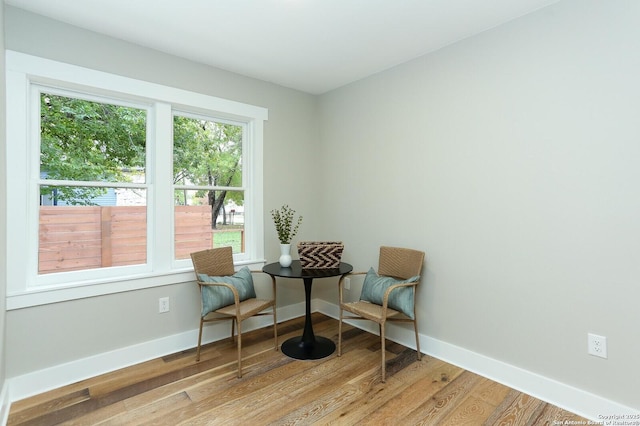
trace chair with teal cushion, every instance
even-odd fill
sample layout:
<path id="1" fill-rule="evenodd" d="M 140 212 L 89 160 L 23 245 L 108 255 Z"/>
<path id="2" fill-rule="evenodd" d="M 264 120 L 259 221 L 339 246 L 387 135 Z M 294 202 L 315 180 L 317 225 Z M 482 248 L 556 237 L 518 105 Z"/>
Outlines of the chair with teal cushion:
<path id="1" fill-rule="evenodd" d="M 238 368 L 237 377 L 242 378 L 242 360 L 241 356 L 242 336 L 242 321 L 253 316 L 273 315 L 275 350 L 278 351 L 276 307 L 276 287 L 275 278 L 271 277 L 273 298 L 263 299 L 257 299 L 254 286 L 252 273 L 262 273 L 262 271 L 250 271 L 246 266 L 235 272 L 232 247 L 223 247 L 191 253 L 191 257 L 198 285 L 200 290 L 202 303 L 196 361 L 200 360 L 203 327 L 204 323 L 231 319 L 231 340 L 235 335 L 235 328 L 237 324 L 237 350 Z"/>
<path id="2" fill-rule="evenodd" d="M 415 330 L 417 358 L 421 359 L 415 307 L 415 296 L 425 256 L 424 252 L 411 249 L 380 246 L 378 272 L 372 268 L 367 272 L 357 272 L 346 275 L 346 277 L 353 275 L 365 275 L 360 300 L 353 302 L 345 302 L 343 297 L 344 275 L 339 282 L 339 307 L 340 311 L 338 341 L 338 356 L 342 356 L 342 325 L 344 319 L 366 319 L 378 323 L 381 340 L 382 364 L 381 374 L 383 383 L 386 379 L 385 326 L 387 321 L 404 322 L 412 322 Z M 344 316 L 344 310 L 351 315 Z"/>

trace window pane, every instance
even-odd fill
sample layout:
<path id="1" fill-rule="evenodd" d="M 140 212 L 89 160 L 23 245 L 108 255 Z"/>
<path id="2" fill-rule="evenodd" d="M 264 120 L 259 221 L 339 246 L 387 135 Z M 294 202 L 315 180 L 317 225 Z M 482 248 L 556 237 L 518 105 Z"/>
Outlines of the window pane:
<path id="1" fill-rule="evenodd" d="M 118 188 L 75 186 L 40 186 L 39 252 L 38 273 L 43 274 L 119 266 L 145 264 L 147 260 L 146 188 Z M 46 93 L 40 93 L 41 126 L 40 139 L 40 178 L 44 180 L 62 180 L 76 182 L 131 182 L 145 184 L 146 110 Z"/>
<path id="2" fill-rule="evenodd" d="M 146 193 L 145 189 L 102 188 L 42 187 L 40 197 L 39 244 L 38 270 L 39 274 L 141 264 L 147 263 L 147 220 Z M 71 200 L 62 200 L 55 195 L 60 193 L 73 194 L 82 193 L 85 200 L 91 194 L 89 202 L 75 203 Z"/>
<path id="3" fill-rule="evenodd" d="M 144 181 L 144 174 L 145 158 L 146 130 L 146 110 L 43 93 L 40 97 L 41 111 L 41 138 L 40 145 L 41 179 L 80 181 L 123 182 L 129 181 L 130 173 L 137 171 Z"/>
<path id="4" fill-rule="evenodd" d="M 175 202 L 175 247 L 176 259 L 187 259 L 192 252 L 216 247 L 231 246 L 234 253 L 243 253 L 245 237 L 244 232 L 244 193 L 240 191 L 186 190 L 175 190 L 174 196 Z"/>
<path id="5" fill-rule="evenodd" d="M 242 154 L 243 126 L 180 116 L 174 116 L 174 148 L 173 152 L 174 170 L 174 184 L 184 185 L 238 187 L 242 186 Z"/>

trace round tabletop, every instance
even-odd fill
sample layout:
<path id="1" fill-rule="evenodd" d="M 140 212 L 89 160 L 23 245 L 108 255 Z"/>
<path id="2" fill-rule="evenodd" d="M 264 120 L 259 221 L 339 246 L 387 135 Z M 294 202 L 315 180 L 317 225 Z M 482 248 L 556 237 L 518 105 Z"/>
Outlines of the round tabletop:
<path id="1" fill-rule="evenodd" d="M 347 263 L 341 262 L 337 268 L 325 268 L 303 269 L 299 260 L 294 260 L 290 267 L 283 267 L 277 262 L 271 263 L 264 266 L 262 270 L 269 275 L 287 278 L 300 278 L 305 279 L 312 278 L 324 278 L 338 276 L 351 272 L 353 269 L 352 265 Z"/>

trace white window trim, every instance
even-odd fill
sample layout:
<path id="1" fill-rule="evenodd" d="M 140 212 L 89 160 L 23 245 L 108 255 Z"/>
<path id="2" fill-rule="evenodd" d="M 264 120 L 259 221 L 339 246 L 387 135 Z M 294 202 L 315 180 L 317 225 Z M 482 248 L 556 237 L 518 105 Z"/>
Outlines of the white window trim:
<path id="1" fill-rule="evenodd" d="M 153 206 L 173 206 L 172 163 L 172 120 L 157 120 L 158 115 L 171 117 L 174 109 L 245 123 L 249 142 L 243 152 L 252 164 L 246 169 L 245 200 L 249 213 L 245 227 L 247 231 L 247 252 L 235 259 L 237 264 L 261 267 L 264 263 L 262 163 L 263 155 L 263 126 L 268 117 L 268 109 L 264 108 L 67 64 L 12 51 L 6 51 L 7 115 L 7 162 L 6 167 L 8 180 L 7 199 L 7 310 L 185 282 L 194 280 L 192 266 L 190 260 L 174 260 L 173 237 L 173 208 L 162 208 Z M 148 264 L 141 267 L 106 268 L 111 272 L 103 276 L 95 274 L 88 279 L 73 281 L 66 285 L 54 278 L 39 279 L 36 271 L 38 238 L 37 225 L 33 218 L 35 213 L 32 179 L 33 167 L 33 132 L 39 132 L 38 123 L 29 123 L 29 111 L 31 88 L 34 84 L 57 87 L 127 100 L 151 106 L 148 131 L 156 146 L 149 147 L 147 171 L 149 178 L 148 204 L 149 226 L 148 242 L 150 246 Z M 113 276 L 114 271 L 122 275 Z"/>

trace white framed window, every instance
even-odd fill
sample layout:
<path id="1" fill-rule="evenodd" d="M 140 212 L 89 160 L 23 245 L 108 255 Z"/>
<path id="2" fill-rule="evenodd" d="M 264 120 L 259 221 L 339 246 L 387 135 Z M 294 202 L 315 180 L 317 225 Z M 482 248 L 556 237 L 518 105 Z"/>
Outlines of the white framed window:
<path id="1" fill-rule="evenodd" d="M 264 263 L 262 185 L 262 146 L 263 124 L 269 112 L 263 108 L 66 64 L 7 50 L 7 139 L 8 269 L 7 308 L 11 309 L 193 280 L 192 266 L 188 253 L 213 246 L 232 245 L 236 263 L 258 266 Z"/>
<path id="2" fill-rule="evenodd" d="M 231 246 L 236 257 L 241 256 L 246 252 L 245 199 L 247 174 L 244 166 L 247 162 L 244 155 L 247 136 L 247 127 L 245 123 L 226 120 L 180 111 L 173 111 L 173 164 L 174 198 L 175 256 L 177 260 L 190 258 L 189 253 L 205 246 L 214 247 Z M 207 234 L 208 241 L 202 241 L 202 234 Z M 252 224 L 248 223 L 250 235 Z"/>
<path id="3" fill-rule="evenodd" d="M 147 159 L 155 144 L 150 136 L 153 123 L 152 106 L 66 90 L 33 83 L 30 88 L 29 116 L 33 117 L 34 127 L 28 155 L 32 165 L 32 180 L 38 200 L 37 217 L 32 218 L 38 222 L 36 283 L 42 285 L 55 285 L 61 278 L 72 282 L 148 271 L 148 253 L 153 249 L 148 238 L 150 178 L 147 174 Z"/>

